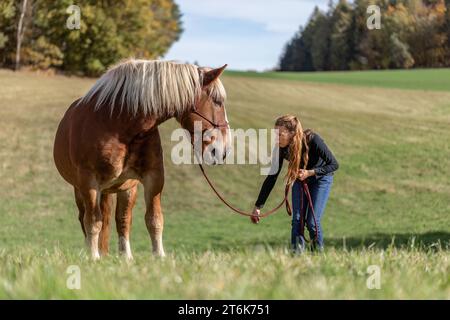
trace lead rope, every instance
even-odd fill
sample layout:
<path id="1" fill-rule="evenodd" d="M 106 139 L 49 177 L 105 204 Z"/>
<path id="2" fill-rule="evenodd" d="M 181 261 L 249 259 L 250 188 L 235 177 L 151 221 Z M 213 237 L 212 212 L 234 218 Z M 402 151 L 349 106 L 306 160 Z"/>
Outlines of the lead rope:
<path id="1" fill-rule="evenodd" d="M 236 208 L 224 199 L 223 197 L 217 190 L 207 175 L 202 165 L 203 164 L 198 163 L 199 167 L 202 173 L 209 185 L 220 200 L 228 207 L 233 211 L 239 214 L 244 216 L 264 218 L 274 213 L 285 203 L 286 205 L 286 210 L 289 216 L 293 215 L 292 214 L 292 210 L 288 199 L 289 191 L 289 186 L 287 183 L 285 189 L 285 194 L 283 200 L 273 209 L 265 213 L 261 213 L 260 215 L 254 215 L 253 213 L 249 213 Z M 311 212 L 313 216 L 315 227 L 315 237 L 314 239 L 317 243 L 318 237 L 318 226 L 310 193 L 309 188 L 306 181 L 302 181 L 302 192 L 300 196 L 303 197 L 303 191 L 307 195 L 309 207 L 311 208 Z M 306 209 L 305 214 L 301 215 L 301 227 L 300 233 L 306 241 L 304 237 L 304 222 L 306 214 Z M 301 198 L 301 214 L 303 210 L 303 199 Z"/>
<path id="2" fill-rule="evenodd" d="M 304 222 L 306 218 L 306 207 L 304 214 L 302 214 L 303 210 L 303 193 L 304 191 L 308 199 L 308 203 L 310 208 L 311 208 L 311 212 L 314 220 L 315 228 L 315 234 L 314 241 L 317 242 L 318 240 L 318 226 L 315 214 L 311 196 L 310 193 L 309 188 L 305 180 L 303 181 L 302 182 L 302 191 L 300 196 L 301 198 L 301 208 L 300 215 L 301 213 L 300 232 L 301 236 L 308 242 L 304 236 Z"/>
<path id="3" fill-rule="evenodd" d="M 274 213 L 285 203 L 286 205 L 286 210 L 288 215 L 292 217 L 292 210 L 288 198 L 290 186 L 289 184 L 286 184 L 285 189 L 285 194 L 283 200 L 273 209 L 265 213 L 258 215 L 254 215 L 253 213 L 249 213 L 236 208 L 225 200 L 217 190 L 207 175 L 195 150 L 194 153 L 197 158 L 199 167 L 202 173 L 209 185 L 220 200 L 228 207 L 233 211 L 241 215 L 251 217 L 255 217 L 264 218 Z M 310 194 L 306 181 L 302 181 L 304 190 L 308 197 L 309 202 L 312 212 L 316 230 L 315 235 L 315 242 L 318 238 L 318 227 Z M 303 223 L 301 229 L 301 234 L 304 236 Z M 303 208 L 303 199 L 301 199 L 302 206 Z"/>
<path id="4" fill-rule="evenodd" d="M 244 216 L 264 218 L 274 213 L 286 202 L 286 206 L 288 214 L 291 215 L 291 212 L 288 200 L 289 189 L 289 185 L 286 185 L 285 190 L 285 194 L 284 198 L 280 204 L 273 209 L 265 213 L 263 213 L 259 215 L 254 215 L 253 213 L 249 213 L 236 208 L 225 200 L 217 190 L 207 175 L 202 165 L 200 163 L 198 164 L 203 175 L 210 186 L 220 200 L 228 207 L 235 212 L 239 214 Z"/>

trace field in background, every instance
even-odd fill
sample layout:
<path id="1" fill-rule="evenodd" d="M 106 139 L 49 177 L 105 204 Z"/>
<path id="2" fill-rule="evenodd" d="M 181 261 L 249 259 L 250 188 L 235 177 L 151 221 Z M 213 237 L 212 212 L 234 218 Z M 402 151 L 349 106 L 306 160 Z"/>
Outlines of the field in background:
<path id="1" fill-rule="evenodd" d="M 144 223 L 142 187 L 134 214 L 131 242 L 136 262 L 129 265 L 116 258 L 117 237 L 112 231 L 111 256 L 98 263 L 91 263 L 86 258 L 71 187 L 62 180 L 53 165 L 52 146 L 57 125 L 68 105 L 90 87 L 94 80 L 56 76 L 52 77 L 0 70 L 0 237 L 0 298 L 250 298 L 450 298 L 449 254 L 450 236 L 450 182 L 450 92 L 432 90 L 450 87 L 442 71 L 401 71 L 402 77 L 383 72 L 372 72 L 369 80 L 383 87 L 340 85 L 334 82 L 352 84 L 343 77 L 315 83 L 299 74 L 297 81 L 229 72 L 223 79 L 229 98 L 227 102 L 228 117 L 233 128 L 270 128 L 278 114 L 293 113 L 300 117 L 304 126 L 319 131 L 340 162 L 323 222 L 327 249 L 324 255 L 290 256 L 286 250 L 290 233 L 290 218 L 282 211 L 254 226 L 246 219 L 232 213 L 213 195 L 196 166 L 174 166 L 170 161 L 170 150 L 177 142 L 170 142 L 170 132 L 179 126 L 172 119 L 161 126 L 165 155 L 166 181 L 163 196 L 165 219 L 164 243 L 168 258 L 161 261 L 150 257 L 150 241 Z M 243 209 L 251 210 L 263 180 L 257 165 L 208 167 L 209 174 L 230 201 Z M 82 289 L 73 291 L 66 288 L 66 267 L 79 264 L 82 274 Z M 373 264 L 381 267 L 381 290 L 367 290 L 367 267 Z M 283 187 L 281 178 L 265 206 L 270 208 L 281 200 Z"/>
<path id="2" fill-rule="evenodd" d="M 440 91 L 450 91 L 450 69 L 441 69 L 403 70 L 358 71 L 346 72 L 347 71 L 319 72 L 249 72 L 229 71 L 228 74 L 246 77 L 251 77 L 303 81 L 316 83 L 329 83 L 361 86 L 421 90 Z"/>

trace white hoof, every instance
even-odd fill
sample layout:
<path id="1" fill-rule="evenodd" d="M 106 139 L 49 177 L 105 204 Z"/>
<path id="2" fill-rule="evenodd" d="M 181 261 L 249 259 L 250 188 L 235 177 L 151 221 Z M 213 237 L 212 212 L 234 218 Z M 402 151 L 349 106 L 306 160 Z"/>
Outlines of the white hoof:
<path id="1" fill-rule="evenodd" d="M 158 251 L 154 251 L 153 254 L 155 257 L 162 258 L 166 257 L 165 252 L 162 250 Z"/>
<path id="2" fill-rule="evenodd" d="M 126 260 L 131 261 L 133 260 L 133 256 L 132 256 L 130 244 L 129 240 L 124 237 L 119 237 L 119 254 L 124 257 L 125 257 Z"/>

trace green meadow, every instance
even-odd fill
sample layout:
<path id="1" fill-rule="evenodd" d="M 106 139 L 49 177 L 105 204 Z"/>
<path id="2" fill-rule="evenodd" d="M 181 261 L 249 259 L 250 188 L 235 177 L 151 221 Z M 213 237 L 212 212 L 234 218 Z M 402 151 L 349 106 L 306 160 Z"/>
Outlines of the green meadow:
<path id="1" fill-rule="evenodd" d="M 349 72 L 345 71 L 319 72 L 265 72 L 261 73 L 255 72 L 248 72 L 230 71 L 229 74 L 245 77 L 252 77 L 274 79 L 279 79 L 303 81 L 317 83 L 329 83 L 362 86 L 405 89 L 439 91 L 450 91 L 450 69 L 445 69 L 440 69 L 402 70 L 379 70 L 355 71 Z"/>
<path id="2" fill-rule="evenodd" d="M 143 189 L 139 188 L 139 200 L 134 210 L 131 244 L 135 260 L 129 264 L 117 256 L 117 236 L 112 225 L 111 254 L 98 262 L 90 261 L 87 256 L 71 187 L 59 175 L 53 163 L 52 151 L 54 135 L 60 119 L 71 102 L 86 92 L 96 80 L 0 70 L 0 298 L 103 299 L 403 299 L 450 299 L 450 70 L 436 70 L 346 72 L 292 74 L 227 72 L 222 78 L 228 94 L 226 108 L 232 128 L 272 128 L 275 117 L 288 113 L 299 115 L 304 127 L 320 133 L 340 162 L 323 220 L 326 249 L 324 253 L 293 256 L 289 253 L 290 221 L 284 209 L 254 226 L 247 218 L 234 214 L 217 199 L 196 166 L 190 165 L 175 166 L 170 160 L 171 149 L 177 142 L 170 140 L 172 130 L 179 125 L 172 119 L 160 126 L 164 149 L 166 178 L 162 202 L 165 219 L 164 245 L 167 256 L 164 260 L 152 257 L 149 237 L 144 222 Z M 259 174 L 260 165 L 227 165 L 207 168 L 208 173 L 228 200 L 242 209 L 251 210 L 264 177 Z M 67 267 L 77 265 L 81 272 L 81 288 L 75 291 L 67 287 Z M 282 199 L 285 164 L 280 178 L 265 207 L 274 207 Z M 373 264 L 380 269 L 380 289 L 369 289 L 367 283 Z"/>

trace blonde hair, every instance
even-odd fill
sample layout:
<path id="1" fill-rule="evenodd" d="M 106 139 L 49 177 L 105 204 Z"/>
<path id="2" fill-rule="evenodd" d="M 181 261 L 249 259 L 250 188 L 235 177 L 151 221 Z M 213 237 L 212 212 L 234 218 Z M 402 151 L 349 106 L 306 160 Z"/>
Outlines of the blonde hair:
<path id="1" fill-rule="evenodd" d="M 293 183 L 297 178 L 299 169 L 306 169 L 309 159 L 308 155 L 309 149 L 309 142 L 311 137 L 313 133 L 311 129 L 306 129 L 304 132 L 302 125 L 300 121 L 296 116 L 292 115 L 285 115 L 276 119 L 275 126 L 282 126 L 292 133 L 294 133 L 291 143 L 289 145 L 289 155 L 290 157 L 289 162 L 288 171 L 286 175 L 286 183 L 289 185 Z"/>
<path id="2" fill-rule="evenodd" d="M 140 114 L 158 116 L 163 116 L 179 114 L 194 106 L 201 94 L 202 88 L 202 77 L 200 71 L 209 69 L 190 64 L 184 64 L 171 61 L 127 59 L 111 67 L 94 85 L 77 104 L 88 103 L 95 99 L 95 110 L 102 108 L 109 108 L 111 115 L 116 108 L 124 109 L 134 116 Z M 207 94 L 217 100 L 224 100 L 226 96 L 225 90 L 220 80 L 216 79 L 208 88 Z"/>

